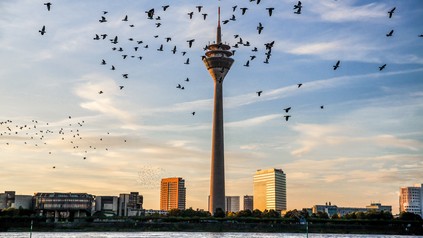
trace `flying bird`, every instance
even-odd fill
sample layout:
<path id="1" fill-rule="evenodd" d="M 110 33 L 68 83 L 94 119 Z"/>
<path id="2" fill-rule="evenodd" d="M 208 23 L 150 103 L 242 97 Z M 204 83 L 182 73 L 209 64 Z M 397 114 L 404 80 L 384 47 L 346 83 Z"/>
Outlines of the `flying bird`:
<path id="1" fill-rule="evenodd" d="M 101 23 L 107 22 L 106 18 L 103 16 L 100 17 L 102 18 L 98 21 Z"/>
<path id="2" fill-rule="evenodd" d="M 393 34 L 394 30 L 392 30 L 387 34 L 386 35 L 387 37 L 391 37 Z"/>
<path id="3" fill-rule="evenodd" d="M 161 44 L 159 48 L 158 47 L 157 51 L 163 51 L 163 44 Z"/>
<path id="4" fill-rule="evenodd" d="M 192 19 L 193 13 L 194 12 L 190 12 L 186 14 L 189 15 L 189 18 Z"/>
<path id="5" fill-rule="evenodd" d="M 203 20 L 206 20 L 206 18 L 208 14 L 206 13 L 201 14 L 203 15 Z"/>
<path id="6" fill-rule="evenodd" d="M 236 5 L 232 7 L 233 11 L 234 13 L 237 7 L 237 5 Z"/>
<path id="7" fill-rule="evenodd" d="M 258 34 L 261 34 L 262 31 L 264 27 L 263 27 L 261 22 L 260 21 L 258 27 L 257 25 Z"/>
<path id="8" fill-rule="evenodd" d="M 187 41 L 189 44 L 189 48 L 193 47 L 192 46 L 192 43 L 196 40 L 194 39 L 190 39 L 192 40 L 187 40 Z"/>
<path id="9" fill-rule="evenodd" d="M 244 65 L 245 67 L 249 67 L 249 60 L 247 60 L 247 61 Z"/>
<path id="10" fill-rule="evenodd" d="M 391 18 L 396 8 L 395 6 L 394 8 L 389 11 L 388 10 L 388 14 L 389 18 Z"/>
<path id="11" fill-rule="evenodd" d="M 124 21 L 128 21 L 128 16 L 127 15 L 121 20 Z"/>
<path id="12" fill-rule="evenodd" d="M 176 46 L 174 46 L 174 48 L 170 51 L 174 54 L 175 54 L 177 50 L 176 51 Z"/>
<path id="13" fill-rule="evenodd" d="M 189 58 L 187 58 L 186 62 L 183 64 L 189 64 Z"/>
<path id="14" fill-rule="evenodd" d="M 165 11 L 166 11 L 169 6 L 170 5 L 164 5 L 166 6 L 162 6 L 164 12 Z"/>
<path id="15" fill-rule="evenodd" d="M 282 109 L 287 113 L 289 112 L 290 109 L 291 111 L 291 107 L 287 107 L 289 108 Z"/>
<path id="16" fill-rule="evenodd" d="M 149 9 L 151 10 L 144 12 L 147 13 L 148 20 L 149 19 L 153 19 L 154 13 L 154 8 L 151 8 L 153 9 Z"/>
<path id="17" fill-rule="evenodd" d="M 125 86 L 119 86 L 119 87 L 121 91 L 124 87 Z"/>
<path id="18" fill-rule="evenodd" d="M 269 17 L 270 15 L 271 17 L 274 9 L 272 6 L 271 8 L 266 8 L 266 10 L 268 10 Z"/>
<path id="19" fill-rule="evenodd" d="M 127 79 L 128 78 L 128 74 L 122 74 L 122 77 Z"/>
<path id="20" fill-rule="evenodd" d="M 287 122 L 289 119 L 289 117 L 292 117 L 289 115 L 285 115 L 284 117 Z"/>
<path id="21" fill-rule="evenodd" d="M 386 64 L 384 64 L 378 68 L 380 69 L 378 70 L 382 71 L 386 66 Z"/>
<path id="22" fill-rule="evenodd" d="M 302 85 L 302 83 L 300 83 L 298 84 L 297 85 L 299 89 Z"/>
<path id="23" fill-rule="evenodd" d="M 198 9 L 198 13 L 199 11 L 200 13 L 203 6 L 196 6 L 196 8 Z"/>
<path id="24" fill-rule="evenodd" d="M 243 7 L 245 8 L 240 8 L 242 15 L 244 15 L 248 9 L 248 8 Z"/>
<path id="25" fill-rule="evenodd" d="M 46 5 L 48 11 L 50 11 L 52 3 L 50 2 L 45 3 L 43 4 Z"/>
<path id="26" fill-rule="evenodd" d="M 43 35 L 47 32 L 45 30 L 45 26 L 44 24 L 41 30 L 39 30 L 39 31 L 41 35 Z"/>
<path id="27" fill-rule="evenodd" d="M 258 91 L 256 92 L 258 96 L 262 96 L 261 95 L 263 91 Z"/>
<path id="28" fill-rule="evenodd" d="M 335 71 L 338 67 L 339 69 L 340 63 L 339 59 L 337 62 L 333 67 L 333 68 Z"/>

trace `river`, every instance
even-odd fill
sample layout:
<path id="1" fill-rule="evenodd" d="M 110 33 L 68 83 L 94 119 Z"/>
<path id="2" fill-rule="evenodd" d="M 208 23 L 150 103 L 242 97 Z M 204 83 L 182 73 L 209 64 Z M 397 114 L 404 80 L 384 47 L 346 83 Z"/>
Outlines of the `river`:
<path id="1" fill-rule="evenodd" d="M 303 238 L 307 237 L 307 234 L 278 233 L 235 233 L 227 232 L 223 233 L 203 232 L 34 232 L 32 234 L 32 238 L 170 238 L 243 238 Z M 423 236 L 410 236 L 388 235 L 370 235 L 340 234 L 308 234 L 309 238 L 383 238 L 415 238 L 419 237 L 423 238 Z M 0 238 L 26 238 L 30 237 L 30 233 L 20 232 L 4 232 L 0 234 Z"/>

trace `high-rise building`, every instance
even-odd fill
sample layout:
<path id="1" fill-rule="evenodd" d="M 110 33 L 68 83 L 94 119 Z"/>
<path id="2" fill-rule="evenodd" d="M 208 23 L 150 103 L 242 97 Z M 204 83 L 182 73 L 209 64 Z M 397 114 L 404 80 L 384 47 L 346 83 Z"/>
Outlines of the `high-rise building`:
<path id="1" fill-rule="evenodd" d="M 253 185 L 254 193 L 254 198 L 253 205 L 254 209 L 258 209 L 262 211 L 272 209 L 278 211 L 286 210 L 287 206 L 286 185 L 286 174 L 280 169 L 276 169 L 272 169 L 262 170 L 257 170 L 254 176 L 254 187 Z"/>
<path id="2" fill-rule="evenodd" d="M 400 212 L 409 212 L 420 215 L 422 218 L 423 216 L 423 184 L 419 185 L 418 184 L 413 187 L 401 187 L 400 190 L 399 204 Z"/>
<path id="3" fill-rule="evenodd" d="M 177 177 L 172 178 L 165 178 L 161 180 L 160 204 L 160 209 L 163 210 L 168 211 L 172 209 L 177 209 L 184 210 L 186 205 L 186 193 L 185 182 L 183 178 Z"/>
<path id="4" fill-rule="evenodd" d="M 248 210 L 253 211 L 253 196 L 249 195 L 245 195 L 243 199 L 244 199 L 243 202 L 243 210 Z"/>
<path id="5" fill-rule="evenodd" d="M 203 61 L 214 82 L 214 104 L 212 123 L 212 137 L 211 160 L 210 191 L 209 210 L 212 214 L 218 209 L 225 210 L 225 185 L 224 162 L 224 146 L 223 95 L 223 82 L 226 75 L 230 69 L 234 61 L 231 57 L 233 53 L 230 51 L 230 46 L 225 44 L 221 40 L 220 11 L 220 6 L 218 12 L 218 21 L 216 42 L 207 46 L 207 51 L 203 57 Z"/>
<path id="6" fill-rule="evenodd" d="M 240 209 L 240 196 L 226 196 L 225 200 L 225 211 L 228 212 L 238 212 Z"/>

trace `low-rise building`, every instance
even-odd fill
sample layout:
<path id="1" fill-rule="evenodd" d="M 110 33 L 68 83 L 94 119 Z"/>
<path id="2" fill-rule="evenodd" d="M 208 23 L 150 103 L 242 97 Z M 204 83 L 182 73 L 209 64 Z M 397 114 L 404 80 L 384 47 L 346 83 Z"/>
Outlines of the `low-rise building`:
<path id="1" fill-rule="evenodd" d="M 119 206 L 118 197 L 116 196 L 96 196 L 95 201 L 95 212 L 100 212 L 104 214 L 106 216 L 117 216 L 118 214 L 118 204 Z"/>
<path id="2" fill-rule="evenodd" d="M 94 196 L 90 194 L 84 193 L 35 193 L 33 197 L 33 207 L 35 211 L 38 215 L 46 216 L 50 221 L 58 222 L 59 221 L 74 221 L 81 218 L 84 218 L 91 215 L 94 209 Z"/>

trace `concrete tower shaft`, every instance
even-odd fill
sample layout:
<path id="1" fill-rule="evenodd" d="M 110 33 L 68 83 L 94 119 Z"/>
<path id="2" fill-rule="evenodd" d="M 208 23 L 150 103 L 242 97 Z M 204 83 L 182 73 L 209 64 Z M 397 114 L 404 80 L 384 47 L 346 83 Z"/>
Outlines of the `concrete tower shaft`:
<path id="1" fill-rule="evenodd" d="M 224 161 L 224 144 L 223 111 L 223 95 L 222 91 L 223 81 L 226 75 L 230 69 L 234 61 L 231 57 L 233 53 L 229 51 L 230 46 L 222 43 L 221 40 L 220 13 L 220 8 L 219 6 L 218 15 L 217 40 L 216 38 L 216 43 L 208 45 L 203 61 L 214 82 L 214 103 L 212 133 L 211 167 L 209 211 L 213 213 L 219 208 L 225 211 L 225 184 Z"/>

